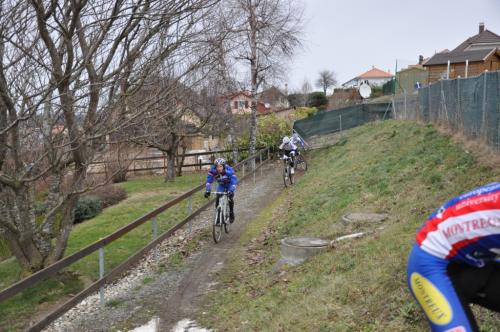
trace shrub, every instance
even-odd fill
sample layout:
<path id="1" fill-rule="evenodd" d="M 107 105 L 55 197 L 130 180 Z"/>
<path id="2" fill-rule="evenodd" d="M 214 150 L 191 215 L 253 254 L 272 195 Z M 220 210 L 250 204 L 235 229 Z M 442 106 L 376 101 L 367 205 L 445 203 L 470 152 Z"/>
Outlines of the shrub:
<path id="1" fill-rule="evenodd" d="M 308 102 L 308 106 L 310 107 L 325 108 L 328 104 L 328 100 L 324 93 L 322 92 L 314 92 L 309 95 Z"/>
<path id="2" fill-rule="evenodd" d="M 102 202 L 98 197 L 94 196 L 84 196 L 80 197 L 76 205 L 75 212 L 75 224 L 94 217 L 99 214 L 102 210 Z"/>
<path id="3" fill-rule="evenodd" d="M 259 118 L 257 134 L 257 146 L 268 146 L 276 148 L 280 143 L 282 137 L 291 135 L 292 129 L 291 125 L 284 119 L 280 118 L 273 114 L 260 118 Z M 249 136 L 242 136 L 237 140 L 237 144 L 239 148 L 249 148 Z"/>
<path id="4" fill-rule="evenodd" d="M 314 107 L 300 107 L 296 109 L 295 114 L 295 119 L 298 120 L 312 116 L 318 112 L 318 109 Z"/>
<path id="5" fill-rule="evenodd" d="M 88 193 L 86 196 L 94 196 L 99 198 L 102 204 L 102 209 L 116 204 L 125 199 L 127 196 L 125 189 L 117 186 L 110 185 L 106 185 L 98 188 Z"/>

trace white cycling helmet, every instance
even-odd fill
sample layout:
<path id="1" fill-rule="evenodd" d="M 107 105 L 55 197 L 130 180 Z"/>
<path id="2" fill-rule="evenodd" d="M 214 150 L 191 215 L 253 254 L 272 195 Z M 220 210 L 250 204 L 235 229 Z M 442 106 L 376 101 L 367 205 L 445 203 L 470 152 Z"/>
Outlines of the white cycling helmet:
<path id="1" fill-rule="evenodd" d="M 291 143 L 290 142 L 290 138 L 288 136 L 284 136 L 286 137 L 283 137 L 282 143 L 285 144 Z"/>
<path id="2" fill-rule="evenodd" d="M 224 165 L 226 164 L 226 160 L 223 158 L 218 158 L 214 161 L 214 165 Z"/>

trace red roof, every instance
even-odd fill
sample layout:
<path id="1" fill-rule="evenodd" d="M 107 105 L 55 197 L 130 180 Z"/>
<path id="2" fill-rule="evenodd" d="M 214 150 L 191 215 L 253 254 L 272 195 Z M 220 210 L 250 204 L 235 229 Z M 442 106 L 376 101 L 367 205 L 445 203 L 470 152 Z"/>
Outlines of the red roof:
<path id="1" fill-rule="evenodd" d="M 372 68 L 372 69 L 358 76 L 358 78 L 388 78 L 393 77 L 393 75 L 389 73 L 379 69 L 375 67 Z"/>

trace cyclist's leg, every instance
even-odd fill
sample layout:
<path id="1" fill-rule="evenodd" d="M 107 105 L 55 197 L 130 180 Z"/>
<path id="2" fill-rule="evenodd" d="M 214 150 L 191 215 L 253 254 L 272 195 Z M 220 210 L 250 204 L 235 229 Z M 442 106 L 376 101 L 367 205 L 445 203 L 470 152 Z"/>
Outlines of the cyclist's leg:
<path id="1" fill-rule="evenodd" d="M 407 271 L 407 282 L 412 294 L 422 308 L 433 331 L 444 332 L 462 332 L 477 331 L 477 326 L 474 320 L 469 318 L 468 314 L 472 315 L 467 305 L 462 303 L 447 272 L 448 261 L 431 255 L 421 249 L 418 245 L 414 245 L 410 254 Z"/>
<path id="2" fill-rule="evenodd" d="M 230 216 L 230 221 L 231 223 L 234 222 L 235 217 L 234 214 L 234 193 L 232 197 L 228 197 L 229 210 Z"/>

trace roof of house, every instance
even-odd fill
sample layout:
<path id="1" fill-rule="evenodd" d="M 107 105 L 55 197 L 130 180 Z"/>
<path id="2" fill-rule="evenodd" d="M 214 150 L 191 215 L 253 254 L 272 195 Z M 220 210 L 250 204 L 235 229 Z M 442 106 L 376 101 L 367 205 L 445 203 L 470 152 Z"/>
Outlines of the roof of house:
<path id="1" fill-rule="evenodd" d="M 447 64 L 448 60 L 451 63 L 461 63 L 466 61 L 473 62 L 484 61 L 491 53 L 495 52 L 495 49 L 484 49 L 486 50 L 464 51 L 454 51 L 446 53 L 437 53 L 427 61 L 424 64 L 424 66 L 443 64 Z"/>
<path id="2" fill-rule="evenodd" d="M 372 68 L 372 69 L 358 76 L 357 78 L 390 78 L 394 76 L 390 73 L 379 69 L 375 67 Z"/>
<path id="3" fill-rule="evenodd" d="M 392 78 L 393 76 L 392 74 L 379 69 L 373 66 L 370 70 L 360 75 L 359 75 L 352 79 L 342 84 L 342 86 L 344 86 L 350 82 L 359 79 L 364 79 L 385 78 Z"/>
<path id="4" fill-rule="evenodd" d="M 500 43 L 500 36 L 486 29 L 484 31 L 475 35 L 471 37 L 470 37 L 454 49 L 453 48 L 452 52 L 459 51 L 464 51 L 473 44 L 481 44 Z"/>
<path id="5" fill-rule="evenodd" d="M 271 87 L 263 91 L 259 94 L 259 98 L 265 103 L 273 103 L 277 101 L 281 98 L 286 98 L 286 96 L 281 90 L 274 86 Z"/>
<path id="6" fill-rule="evenodd" d="M 461 63 L 466 61 L 473 62 L 484 61 L 496 48 L 500 46 L 500 36 L 486 29 L 467 39 L 451 51 L 437 53 L 428 60 L 424 62 L 424 66 L 445 64 L 449 61 L 452 63 Z"/>

